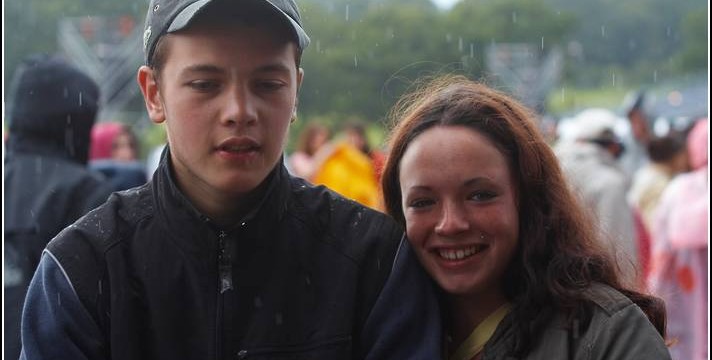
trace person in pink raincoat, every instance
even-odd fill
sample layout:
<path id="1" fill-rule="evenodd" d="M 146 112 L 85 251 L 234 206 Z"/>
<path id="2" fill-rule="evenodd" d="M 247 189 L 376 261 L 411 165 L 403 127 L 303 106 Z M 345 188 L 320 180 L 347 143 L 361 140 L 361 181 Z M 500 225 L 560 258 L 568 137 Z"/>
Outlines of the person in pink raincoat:
<path id="1" fill-rule="evenodd" d="M 651 271 L 649 279 L 650 291 L 665 300 L 668 320 L 668 337 L 673 343 L 670 349 L 673 359 L 697 360 L 708 359 L 707 346 L 707 326 L 708 238 L 709 197 L 708 144 L 709 123 L 706 118 L 697 122 L 688 137 L 688 151 L 693 171 L 677 176 L 664 191 L 658 207 L 651 235 L 653 244 Z"/>

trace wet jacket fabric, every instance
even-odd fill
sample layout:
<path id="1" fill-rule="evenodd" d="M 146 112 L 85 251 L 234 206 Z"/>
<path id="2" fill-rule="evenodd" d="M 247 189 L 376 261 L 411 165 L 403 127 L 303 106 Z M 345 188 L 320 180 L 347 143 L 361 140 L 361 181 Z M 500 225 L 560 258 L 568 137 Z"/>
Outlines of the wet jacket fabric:
<path id="1" fill-rule="evenodd" d="M 267 193 L 252 212 L 229 229 L 219 229 L 188 202 L 173 181 L 166 151 L 152 181 L 141 187 L 114 194 L 108 202 L 67 229 L 51 242 L 30 288 L 23 315 L 23 358 L 127 359 L 434 359 L 439 354 L 440 330 L 439 311 L 432 284 L 412 253 L 400 229 L 390 218 L 341 197 L 323 187 L 314 187 L 300 179 L 291 177 L 280 163 L 267 180 Z"/>
<path id="2" fill-rule="evenodd" d="M 92 209 L 106 201 L 112 189 L 104 179 L 90 172 L 83 163 L 64 152 L 64 147 L 56 146 L 50 142 L 37 140 L 24 134 L 14 134 L 10 136 L 5 166 L 4 191 L 4 282 L 5 308 L 4 316 L 5 330 L 5 354 L 7 358 L 17 358 L 20 350 L 20 317 L 26 289 L 39 262 L 41 254 L 47 243 L 64 228 Z"/>
<path id="3" fill-rule="evenodd" d="M 538 331 L 541 337 L 528 354 L 522 359 L 561 360 L 602 360 L 606 359 L 627 360 L 658 360 L 670 359 L 670 355 L 664 341 L 639 307 L 625 296 L 611 287 L 601 284 L 595 284 L 587 290 L 587 297 L 596 305 L 592 305 L 592 319 L 587 327 L 568 326 L 565 317 L 560 314 L 553 319 L 546 328 Z M 493 360 L 516 359 L 510 354 L 518 341 L 516 331 L 518 325 L 510 313 L 500 324 L 483 351 L 483 360 Z"/>

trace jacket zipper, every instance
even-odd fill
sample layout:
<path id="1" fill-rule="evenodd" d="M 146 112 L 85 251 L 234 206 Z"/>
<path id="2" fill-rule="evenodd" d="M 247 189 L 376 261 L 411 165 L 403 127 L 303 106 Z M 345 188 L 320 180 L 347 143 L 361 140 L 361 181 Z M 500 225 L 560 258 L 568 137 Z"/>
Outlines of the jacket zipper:
<path id="1" fill-rule="evenodd" d="M 223 351 L 222 347 L 224 300 L 223 296 L 224 292 L 233 289 L 232 270 L 232 263 L 231 254 L 226 232 L 221 230 L 218 235 L 218 289 L 217 300 L 216 323 L 215 331 L 216 329 L 216 358 L 221 360 Z"/>
<path id="2" fill-rule="evenodd" d="M 232 262 L 230 250 L 227 239 L 227 235 L 225 231 L 220 231 L 219 236 L 219 252 L 218 256 L 219 268 L 219 292 L 221 295 L 226 291 L 233 289 L 232 268 Z"/>
<path id="3" fill-rule="evenodd" d="M 240 350 L 237 355 L 239 360 L 246 359 L 251 356 L 270 354 L 296 354 L 307 351 L 340 343 L 347 341 L 352 337 L 350 336 L 342 336 L 321 342 L 320 342 L 302 346 L 285 347 L 276 349 L 274 348 L 260 348 L 248 350 Z"/>

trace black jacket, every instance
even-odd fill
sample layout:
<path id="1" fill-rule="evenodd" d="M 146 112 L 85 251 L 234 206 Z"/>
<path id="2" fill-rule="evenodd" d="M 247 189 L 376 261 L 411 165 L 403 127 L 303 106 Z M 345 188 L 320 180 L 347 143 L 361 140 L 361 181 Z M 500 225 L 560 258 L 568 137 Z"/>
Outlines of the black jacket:
<path id="1" fill-rule="evenodd" d="M 48 247 L 47 260 L 60 266 L 101 333 L 94 344 L 95 358 L 130 359 L 321 359 L 386 358 L 409 352 L 408 358 L 431 358 L 438 355 L 439 326 L 432 315 L 438 313 L 430 282 L 402 240 L 402 231 L 389 217 L 343 198 L 323 187 L 314 187 L 300 179 L 291 177 L 283 166 L 278 166 L 267 179 L 268 191 L 257 207 L 231 229 L 219 229 L 189 203 L 173 182 L 166 153 L 150 184 L 113 195 L 107 203 L 55 238 Z M 44 352 L 41 333 L 53 319 L 36 320 L 57 294 L 46 294 L 49 278 L 39 273 L 26 303 L 26 357 Z M 389 286 L 399 290 L 384 290 L 390 274 L 408 268 L 403 279 Z M 402 252 L 394 267 L 398 247 Z M 406 306 L 398 307 L 397 303 L 407 301 Z M 63 346 L 57 340 L 51 347 Z"/>

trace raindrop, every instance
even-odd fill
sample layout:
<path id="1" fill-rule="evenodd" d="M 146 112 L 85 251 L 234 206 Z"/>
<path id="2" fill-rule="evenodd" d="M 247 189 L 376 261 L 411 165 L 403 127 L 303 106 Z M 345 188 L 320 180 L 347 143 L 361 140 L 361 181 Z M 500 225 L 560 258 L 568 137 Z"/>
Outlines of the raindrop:
<path id="1" fill-rule="evenodd" d="M 356 216 L 356 218 L 352 224 L 351 226 L 354 227 L 356 227 L 362 219 L 363 215 L 362 211 L 359 211 Z"/>
<path id="2" fill-rule="evenodd" d="M 82 94 L 83 96 L 82 92 L 79 92 L 79 106 L 81 107 L 83 103 Z"/>
<path id="3" fill-rule="evenodd" d="M 564 102 L 566 98 L 566 92 L 564 87 L 562 87 L 561 90 L 561 101 Z"/>
<path id="4" fill-rule="evenodd" d="M 358 60 L 357 56 L 354 56 L 354 67 L 358 67 Z"/>
<path id="5" fill-rule="evenodd" d="M 605 37 L 605 26 L 602 25 L 601 28 L 601 36 L 604 37 Z"/>
<path id="6" fill-rule="evenodd" d="M 517 23 L 517 14 L 516 12 L 512 12 L 512 21 L 513 23 Z"/>
<path id="7" fill-rule="evenodd" d="M 60 293 L 57 293 L 57 304 L 60 308 L 61 306 L 61 300 Z"/>
<path id="8" fill-rule="evenodd" d="M 381 268 L 381 263 L 380 259 L 377 259 L 377 268 L 380 272 Z"/>
<path id="9" fill-rule="evenodd" d="M 350 6 L 351 5 L 347 4 L 345 10 L 345 20 L 348 21 L 349 21 L 349 14 Z"/>
<path id="10" fill-rule="evenodd" d="M 543 52 L 544 48 L 544 37 L 541 37 L 541 49 Z"/>
<path id="11" fill-rule="evenodd" d="M 33 210 L 30 210 L 31 219 L 32 218 L 36 217 L 35 216 L 35 214 Z"/>
<path id="12" fill-rule="evenodd" d="M 614 71 L 612 74 L 612 86 L 615 87 L 616 83 L 616 75 Z"/>
<path id="13" fill-rule="evenodd" d="M 658 74 L 657 70 L 654 70 L 653 73 L 653 82 L 656 83 L 657 81 Z"/>
<path id="14" fill-rule="evenodd" d="M 311 280 L 309 276 L 306 276 L 305 278 L 305 282 L 307 286 L 310 286 L 311 284 Z"/>
<path id="15" fill-rule="evenodd" d="M 459 37 L 458 42 L 458 49 L 461 53 L 463 51 L 464 47 L 463 41 L 462 37 Z"/>
<path id="16" fill-rule="evenodd" d="M 448 33 L 447 35 L 446 33 L 446 42 L 449 43 L 452 41 L 452 35 Z"/>
<path id="17" fill-rule="evenodd" d="M 666 34 L 669 38 L 671 35 L 671 28 L 669 25 L 666 30 Z"/>
<path id="18" fill-rule="evenodd" d="M 275 324 L 278 325 L 282 325 L 283 321 L 283 317 L 281 313 L 276 313 L 275 316 Z"/>
<path id="19" fill-rule="evenodd" d="M 100 279 L 98 282 L 98 293 L 101 295 L 103 291 L 102 288 L 102 282 Z"/>
<path id="20" fill-rule="evenodd" d="M 320 42 L 318 39 L 316 42 L 316 52 L 319 53 L 321 52 L 320 47 Z"/>
<path id="21" fill-rule="evenodd" d="M 258 296 L 257 295 L 254 299 L 254 304 L 255 308 L 261 308 L 263 305 L 261 298 Z"/>
<path id="22" fill-rule="evenodd" d="M 628 44 L 628 48 L 631 50 L 635 49 L 637 46 L 637 44 L 635 40 L 633 39 L 629 39 Z"/>
<path id="23" fill-rule="evenodd" d="M 474 58 L 474 46 L 471 42 L 469 46 L 470 50 L 470 58 Z"/>
<path id="24" fill-rule="evenodd" d="M 63 89 L 63 96 L 64 98 L 68 98 L 68 88 L 65 86 Z"/>

